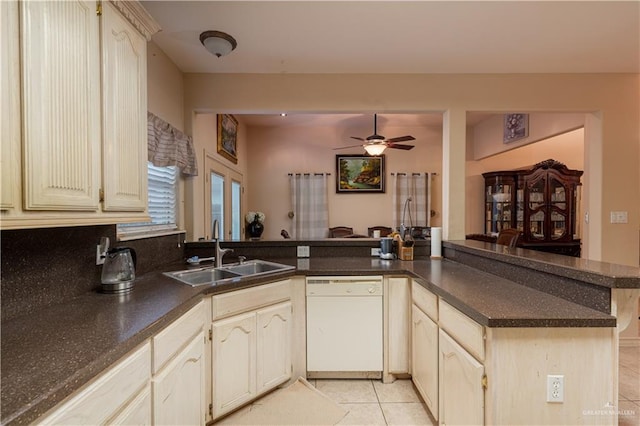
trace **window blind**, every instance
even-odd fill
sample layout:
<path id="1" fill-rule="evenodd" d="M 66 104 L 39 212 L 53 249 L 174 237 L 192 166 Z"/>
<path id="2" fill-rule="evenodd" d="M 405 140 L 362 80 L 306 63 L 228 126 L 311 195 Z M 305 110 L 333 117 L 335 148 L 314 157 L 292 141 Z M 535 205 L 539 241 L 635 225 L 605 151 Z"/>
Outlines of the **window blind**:
<path id="1" fill-rule="evenodd" d="M 178 168 L 175 166 L 160 167 L 148 162 L 148 211 L 151 218 L 151 222 L 142 222 L 118 225 L 118 234 L 135 234 L 177 229 L 177 190 Z"/>

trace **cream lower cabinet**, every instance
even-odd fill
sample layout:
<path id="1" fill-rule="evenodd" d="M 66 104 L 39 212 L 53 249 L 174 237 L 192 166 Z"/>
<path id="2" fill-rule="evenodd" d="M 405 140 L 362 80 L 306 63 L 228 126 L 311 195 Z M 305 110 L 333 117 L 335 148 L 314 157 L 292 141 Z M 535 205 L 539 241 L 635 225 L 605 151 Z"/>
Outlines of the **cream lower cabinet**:
<path id="1" fill-rule="evenodd" d="M 204 347 L 204 334 L 202 330 L 158 375 L 154 376 L 152 383 L 153 393 L 153 402 L 154 424 L 159 425 L 205 425 L 205 390 L 204 386 L 205 374 Z"/>
<path id="2" fill-rule="evenodd" d="M 444 331 L 440 330 L 439 335 L 439 412 L 439 420 L 441 425 L 484 425 L 484 390 L 482 386 L 484 371 L 484 366 L 477 361 L 463 348 L 459 345 L 449 336 Z"/>
<path id="3" fill-rule="evenodd" d="M 292 363 L 292 329 L 291 279 L 248 289 L 241 290 L 212 297 L 212 310 L 214 321 L 212 325 L 212 399 L 213 419 L 217 418 L 251 401 L 261 394 L 291 379 Z"/>
<path id="4" fill-rule="evenodd" d="M 152 338 L 153 348 L 153 375 L 152 380 L 154 424 L 161 425 L 205 425 L 207 412 L 205 380 L 206 374 L 204 326 L 206 318 L 205 302 L 203 300 Z"/>
<path id="5" fill-rule="evenodd" d="M 412 307 L 412 380 L 427 406 L 436 420 L 438 419 L 438 359 L 439 355 L 438 348 L 438 325 L 425 314 L 415 303 Z"/>
<path id="6" fill-rule="evenodd" d="M 385 277 L 384 284 L 384 312 L 386 319 L 384 326 L 384 370 L 383 381 L 388 382 L 392 381 L 394 376 L 406 375 L 410 372 L 411 354 L 411 283 L 408 277 Z"/>
<path id="7" fill-rule="evenodd" d="M 151 363 L 151 346 L 148 342 L 116 364 L 103 374 L 38 420 L 35 424 L 59 425 L 82 424 L 90 425 L 107 424 L 132 424 L 133 420 L 137 424 L 152 424 L 150 389 Z"/>
<path id="8" fill-rule="evenodd" d="M 213 379 L 213 414 L 214 418 L 232 410 L 255 398 L 256 394 L 256 358 L 257 354 L 256 347 L 256 324 L 255 313 L 251 312 L 213 323 L 212 359 L 213 365 L 212 369 Z"/>

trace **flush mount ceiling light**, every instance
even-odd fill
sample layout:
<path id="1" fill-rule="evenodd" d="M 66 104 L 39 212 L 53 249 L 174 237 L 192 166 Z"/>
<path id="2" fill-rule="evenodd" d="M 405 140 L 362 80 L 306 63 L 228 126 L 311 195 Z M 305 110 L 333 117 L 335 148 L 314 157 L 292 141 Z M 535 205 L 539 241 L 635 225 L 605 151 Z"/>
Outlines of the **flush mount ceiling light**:
<path id="1" fill-rule="evenodd" d="M 218 57 L 225 56 L 237 47 L 237 42 L 232 36 L 220 31 L 205 31 L 200 34 L 200 41 L 208 51 Z"/>

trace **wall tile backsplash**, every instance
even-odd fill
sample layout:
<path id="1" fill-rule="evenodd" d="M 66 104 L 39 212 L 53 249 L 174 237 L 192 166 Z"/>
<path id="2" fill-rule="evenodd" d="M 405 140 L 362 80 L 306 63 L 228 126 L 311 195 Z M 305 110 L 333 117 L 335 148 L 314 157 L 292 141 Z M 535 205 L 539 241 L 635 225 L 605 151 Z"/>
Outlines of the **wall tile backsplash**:
<path id="1" fill-rule="evenodd" d="M 5 230 L 0 233 L 1 251 L 0 267 L 1 277 L 1 317 L 3 321 L 34 312 L 41 307 L 61 303 L 88 292 L 99 290 L 102 266 L 95 265 L 96 247 L 102 237 L 110 237 L 111 246 L 125 246 L 135 248 L 138 257 L 136 272 L 138 276 L 153 270 L 163 264 L 179 260 L 183 257 L 183 244 L 177 244 L 185 236 L 183 234 L 121 242 L 116 241 L 116 225 L 93 226 L 15 230 Z"/>

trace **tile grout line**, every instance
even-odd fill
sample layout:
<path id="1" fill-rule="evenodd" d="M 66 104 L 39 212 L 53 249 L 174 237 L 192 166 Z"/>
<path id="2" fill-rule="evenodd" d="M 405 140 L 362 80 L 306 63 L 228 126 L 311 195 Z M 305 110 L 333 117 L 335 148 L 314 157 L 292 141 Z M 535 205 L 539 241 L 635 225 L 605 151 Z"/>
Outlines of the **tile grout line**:
<path id="1" fill-rule="evenodd" d="M 384 421 L 386 426 L 390 425 L 389 424 L 381 405 L 380 396 L 379 396 L 375 386 L 373 380 L 370 380 L 370 383 L 373 388 L 374 392 L 374 393 L 376 396 L 377 401 L 379 409 L 382 415 Z"/>

